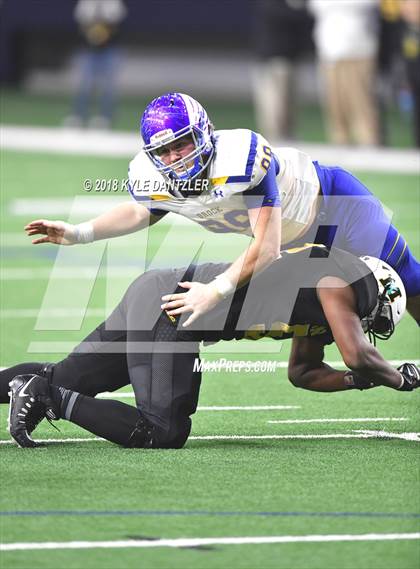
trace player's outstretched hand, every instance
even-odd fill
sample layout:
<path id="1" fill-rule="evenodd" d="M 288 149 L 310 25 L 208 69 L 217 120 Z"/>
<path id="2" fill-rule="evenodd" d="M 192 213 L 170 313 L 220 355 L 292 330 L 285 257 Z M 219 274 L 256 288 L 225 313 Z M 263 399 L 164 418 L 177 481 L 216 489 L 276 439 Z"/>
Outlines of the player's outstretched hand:
<path id="1" fill-rule="evenodd" d="M 51 243 L 65 245 L 72 245 L 78 242 L 76 229 L 74 225 L 61 221 L 53 221 L 42 219 L 38 220 L 34 220 L 24 227 L 24 229 L 28 236 L 43 235 L 43 236 L 32 240 L 32 244 Z"/>

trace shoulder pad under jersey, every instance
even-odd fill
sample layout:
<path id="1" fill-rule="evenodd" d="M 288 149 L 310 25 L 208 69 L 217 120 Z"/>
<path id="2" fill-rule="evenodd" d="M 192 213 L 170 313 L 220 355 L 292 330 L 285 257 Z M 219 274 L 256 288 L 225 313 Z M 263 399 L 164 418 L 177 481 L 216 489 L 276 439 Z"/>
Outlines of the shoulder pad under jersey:
<path id="1" fill-rule="evenodd" d="M 215 157 L 212 162 L 209 173 L 210 182 L 214 185 L 232 184 L 232 190 L 240 192 L 257 186 L 265 176 L 270 165 L 272 157 L 272 151 L 267 141 L 260 135 L 248 129 L 233 129 L 215 131 Z"/>

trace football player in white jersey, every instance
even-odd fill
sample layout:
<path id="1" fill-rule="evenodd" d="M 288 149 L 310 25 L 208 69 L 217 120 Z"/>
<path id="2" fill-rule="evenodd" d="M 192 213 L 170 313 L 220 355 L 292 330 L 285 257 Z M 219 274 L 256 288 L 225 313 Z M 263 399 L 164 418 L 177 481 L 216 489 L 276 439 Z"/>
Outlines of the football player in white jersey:
<path id="1" fill-rule="evenodd" d="M 183 282 L 186 293 L 163 296 L 164 307 L 176 315 L 186 312 L 192 313 L 183 326 L 189 326 L 197 317 L 211 309 L 222 299 L 232 293 L 237 285 L 241 286 L 279 257 L 281 248 L 290 247 L 306 242 L 334 245 L 358 255 L 366 254 L 386 260 L 402 278 L 408 295 L 407 309 L 420 322 L 420 265 L 412 255 L 404 239 L 387 218 L 380 203 L 359 180 L 341 168 L 321 166 L 304 153 L 292 148 L 273 149 L 261 135 L 245 129 L 215 131 L 203 107 L 190 96 L 179 93 L 169 93 L 153 100 L 142 115 L 141 130 L 144 146 L 129 165 L 129 190 L 135 201 L 121 205 L 91 221 L 74 226 L 60 222 L 37 220 L 26 226 L 28 235 L 46 235 L 33 240 L 35 244 L 50 242 L 68 245 L 118 236 L 142 229 L 157 222 L 169 212 L 184 216 L 213 232 L 242 233 L 253 237 L 250 247 L 210 284 Z"/>

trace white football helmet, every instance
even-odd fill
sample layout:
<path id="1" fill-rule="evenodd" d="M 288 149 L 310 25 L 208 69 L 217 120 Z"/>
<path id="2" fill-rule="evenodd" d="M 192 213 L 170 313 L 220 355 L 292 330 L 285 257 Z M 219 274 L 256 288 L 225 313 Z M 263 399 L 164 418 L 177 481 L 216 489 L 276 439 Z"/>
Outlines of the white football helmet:
<path id="1" fill-rule="evenodd" d="M 368 256 L 359 257 L 369 268 L 372 272 L 378 284 L 378 302 L 371 314 L 362 320 L 364 331 L 374 338 L 384 339 L 388 339 L 394 331 L 395 327 L 401 320 L 404 314 L 406 307 L 406 293 L 403 282 L 394 269 L 383 260 Z"/>

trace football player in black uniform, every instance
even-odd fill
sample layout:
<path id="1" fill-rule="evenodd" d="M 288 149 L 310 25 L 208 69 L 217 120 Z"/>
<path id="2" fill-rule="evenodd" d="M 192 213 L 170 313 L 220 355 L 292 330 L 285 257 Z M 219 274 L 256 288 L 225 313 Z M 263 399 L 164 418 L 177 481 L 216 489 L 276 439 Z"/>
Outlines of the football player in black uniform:
<path id="1" fill-rule="evenodd" d="M 97 328 L 66 358 L 56 364 L 21 364 L 0 372 L 0 402 L 7 402 L 7 385 L 10 381 L 11 400 L 9 417 L 10 433 L 21 447 L 36 446 L 30 434 L 42 417 L 67 419 L 95 434 L 126 447 L 153 448 L 181 448 L 187 440 L 191 427 L 191 415 L 195 412 L 198 400 L 201 376 L 194 363 L 198 357 L 200 341 L 256 339 L 266 336 L 279 339 L 294 338 L 288 371 L 290 379 L 295 386 L 318 391 L 336 391 L 355 388 L 364 389 L 382 385 L 398 390 L 412 390 L 420 385 L 420 373 L 414 364 L 405 364 L 397 370 L 388 364 L 365 336 L 363 326 L 372 336 L 388 338 L 405 310 L 405 290 L 397 274 L 386 263 L 367 257 L 362 260 L 339 249 L 309 245 L 298 249 L 284 251 L 281 258 L 186 329 L 182 325 L 191 307 L 185 304 L 185 282 L 209 283 L 226 269 L 226 264 L 206 264 L 182 269 L 150 271 L 142 275 L 131 285 L 120 303 L 108 319 Z M 136 408 L 118 401 L 93 398 L 98 392 L 115 390 L 130 383 L 135 391 Z M 335 341 L 349 370 L 335 371 L 323 362 L 324 346 Z M 169 289 L 175 292 L 166 296 L 163 306 L 161 299 Z"/>

